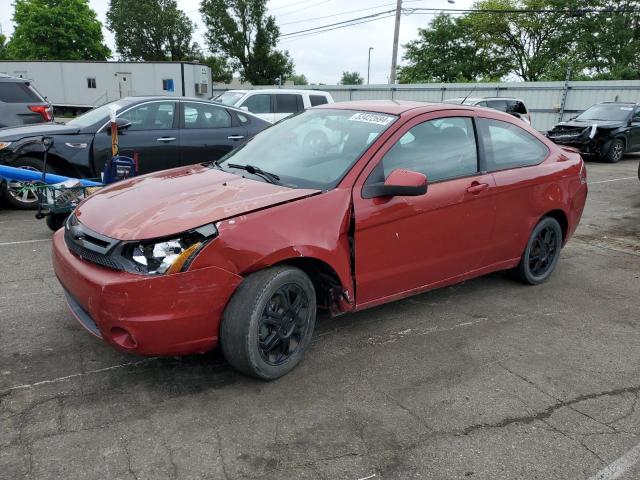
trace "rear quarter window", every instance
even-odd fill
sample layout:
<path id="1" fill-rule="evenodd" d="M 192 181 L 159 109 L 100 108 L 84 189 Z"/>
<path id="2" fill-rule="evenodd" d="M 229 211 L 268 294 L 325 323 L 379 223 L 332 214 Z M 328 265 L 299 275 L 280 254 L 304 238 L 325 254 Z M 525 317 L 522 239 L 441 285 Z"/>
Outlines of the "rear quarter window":
<path id="1" fill-rule="evenodd" d="M 547 156 L 549 152 L 547 146 L 525 130 L 511 123 L 491 119 L 479 118 L 478 123 L 481 137 L 484 148 L 488 172 L 536 165 L 542 162 Z"/>
<path id="2" fill-rule="evenodd" d="M 29 86 L 23 82 L 0 82 L 0 101 L 7 103 L 18 103 L 41 102 L 45 101 Z"/>
<path id="3" fill-rule="evenodd" d="M 276 102 L 275 113 L 295 113 L 304 109 L 302 98 L 302 96 L 297 94 L 275 94 Z"/>
<path id="4" fill-rule="evenodd" d="M 316 106 L 325 104 L 329 103 L 326 97 L 322 95 L 310 95 L 310 102 L 311 106 Z"/>

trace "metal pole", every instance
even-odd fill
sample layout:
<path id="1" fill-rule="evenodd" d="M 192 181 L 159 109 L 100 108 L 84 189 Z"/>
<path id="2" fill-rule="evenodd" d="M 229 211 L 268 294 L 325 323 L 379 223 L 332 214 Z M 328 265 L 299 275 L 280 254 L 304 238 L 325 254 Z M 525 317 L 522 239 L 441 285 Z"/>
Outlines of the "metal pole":
<path id="1" fill-rule="evenodd" d="M 367 85 L 369 85 L 370 81 L 370 70 L 371 56 L 371 52 L 374 48 L 373 47 L 369 47 L 368 56 L 367 78 Z"/>
<path id="2" fill-rule="evenodd" d="M 399 32 L 400 26 L 400 22 L 402 10 L 402 0 L 397 0 L 396 14 L 395 19 L 394 39 L 393 46 L 392 61 L 390 74 L 389 81 L 390 84 L 395 84 L 396 80 L 397 57 L 398 53 Z"/>

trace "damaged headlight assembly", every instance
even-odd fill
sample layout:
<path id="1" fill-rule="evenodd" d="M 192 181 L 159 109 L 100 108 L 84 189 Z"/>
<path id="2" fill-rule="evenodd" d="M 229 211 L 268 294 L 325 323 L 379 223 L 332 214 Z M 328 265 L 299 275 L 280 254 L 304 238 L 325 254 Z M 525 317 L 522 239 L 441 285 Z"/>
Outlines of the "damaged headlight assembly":
<path id="1" fill-rule="evenodd" d="M 132 273 L 151 275 L 173 274 L 186 270 L 192 261 L 205 244 L 217 236 L 218 232 L 215 224 L 208 224 L 172 238 L 161 239 L 128 243 L 122 247 L 121 254 L 133 269 Z M 126 269 L 132 271 L 131 267 Z"/>

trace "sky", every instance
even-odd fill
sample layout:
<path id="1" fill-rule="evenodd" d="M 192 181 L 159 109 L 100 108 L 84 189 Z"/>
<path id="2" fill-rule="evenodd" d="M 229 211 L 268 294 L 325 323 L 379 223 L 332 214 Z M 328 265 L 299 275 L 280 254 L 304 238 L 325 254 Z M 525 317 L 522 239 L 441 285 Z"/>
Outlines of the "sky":
<path id="1" fill-rule="evenodd" d="M 366 81 L 369 46 L 374 48 L 371 54 L 370 84 L 387 83 L 391 64 L 394 24 L 394 17 L 390 16 L 367 23 L 300 38 L 281 38 L 278 48 L 289 52 L 294 61 L 296 73 L 304 74 L 311 83 L 337 84 L 343 71 L 358 71 Z M 394 9 L 396 0 L 269 0 L 268 5 L 269 13 L 275 16 L 282 35 L 294 32 Z M 418 28 L 426 27 L 433 17 L 433 13 L 405 15 L 401 18 L 400 41 L 402 45 L 417 37 Z M 200 0 L 176 0 L 179 6 L 197 26 L 194 38 L 201 46 L 206 46 L 203 38 L 204 26 L 198 9 Z M 456 0 L 453 5 L 447 0 L 404 0 L 404 8 L 469 8 L 474 0 Z M 0 0 L 0 25 L 4 34 L 10 36 L 12 30 L 13 0 Z M 97 13 L 99 20 L 104 24 L 109 0 L 89 0 L 90 5 Z M 106 44 L 115 52 L 113 34 L 103 27 Z M 399 56 L 399 63 L 402 63 L 402 47 Z"/>

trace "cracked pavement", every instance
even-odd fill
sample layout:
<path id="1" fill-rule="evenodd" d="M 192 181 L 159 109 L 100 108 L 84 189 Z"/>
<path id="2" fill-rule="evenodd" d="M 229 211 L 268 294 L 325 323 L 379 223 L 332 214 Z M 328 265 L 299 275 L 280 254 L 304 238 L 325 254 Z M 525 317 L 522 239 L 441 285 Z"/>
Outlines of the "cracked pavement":
<path id="1" fill-rule="evenodd" d="M 265 383 L 243 377 L 226 365 L 219 353 L 183 358 L 144 359 L 114 351 L 85 332 L 70 316 L 50 265 L 49 231 L 28 212 L 0 210 L 0 479 L 324 479 L 452 479 L 588 479 L 640 443 L 640 346 L 640 183 L 637 179 L 615 180 L 637 175 L 638 156 L 630 156 L 617 165 L 588 163 L 590 196 L 579 232 L 564 250 L 557 270 L 549 283 L 533 288 L 514 283 L 505 274 L 495 274 L 352 315 L 319 319 L 313 344 L 301 366 L 277 382 Z M 640 478 L 640 466 L 635 465 L 619 479 Z"/>

